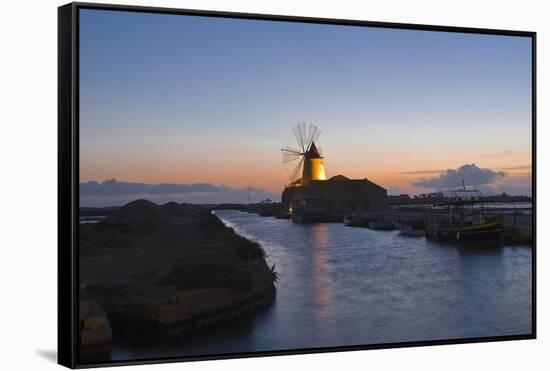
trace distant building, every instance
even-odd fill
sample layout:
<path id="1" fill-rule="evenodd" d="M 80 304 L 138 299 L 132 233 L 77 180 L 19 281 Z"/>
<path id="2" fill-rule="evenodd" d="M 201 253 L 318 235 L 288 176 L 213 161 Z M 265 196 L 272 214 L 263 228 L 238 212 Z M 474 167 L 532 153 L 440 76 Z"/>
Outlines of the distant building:
<path id="1" fill-rule="evenodd" d="M 334 176 L 327 181 L 324 166 L 324 158 L 315 143 L 320 132 L 317 127 L 310 125 L 307 131 L 304 123 L 295 127 L 292 131 L 295 133 L 299 149 L 295 149 L 287 147 L 282 149 L 284 156 L 284 162 L 301 159 L 291 177 L 291 183 L 285 187 L 281 197 L 283 212 L 293 214 L 300 209 L 316 215 L 339 214 L 386 208 L 387 190 L 366 179 L 350 179 L 342 175 Z"/>
<path id="2" fill-rule="evenodd" d="M 323 209 L 328 213 L 346 213 L 384 208 L 386 204 L 387 190 L 366 179 L 350 179 L 342 175 L 338 175 L 326 180 L 311 180 L 308 185 L 302 185 L 292 184 L 286 187 L 282 194 L 282 204 L 285 211 L 290 212 L 298 207 L 314 208 Z"/>

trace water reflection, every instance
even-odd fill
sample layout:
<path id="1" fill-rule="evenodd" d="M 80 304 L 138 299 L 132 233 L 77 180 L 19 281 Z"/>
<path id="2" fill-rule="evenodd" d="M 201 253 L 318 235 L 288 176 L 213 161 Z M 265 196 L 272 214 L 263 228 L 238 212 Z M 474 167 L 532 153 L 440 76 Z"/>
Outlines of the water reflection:
<path id="1" fill-rule="evenodd" d="M 406 238 L 395 232 L 346 227 L 341 224 L 298 225 L 286 221 L 233 211 L 221 211 L 216 214 L 239 233 L 260 243 L 269 255 L 268 264 L 275 264 L 280 275 L 275 302 L 264 311 L 228 327 L 210 329 L 203 333 L 169 339 L 117 338 L 113 346 L 113 359 L 130 359 L 154 357 L 215 354 L 305 348 L 475 337 L 530 334 L 532 327 L 531 248 L 499 247 L 434 243 L 423 238 Z"/>
<path id="2" fill-rule="evenodd" d="M 328 261 L 329 255 L 329 241 L 328 237 L 327 224 L 315 224 L 310 226 L 311 236 L 311 248 L 313 268 L 311 277 L 313 288 L 313 297 L 314 305 L 313 309 L 314 317 L 318 325 L 322 325 L 328 318 L 330 314 L 331 301 L 332 297 L 331 292 Z"/>

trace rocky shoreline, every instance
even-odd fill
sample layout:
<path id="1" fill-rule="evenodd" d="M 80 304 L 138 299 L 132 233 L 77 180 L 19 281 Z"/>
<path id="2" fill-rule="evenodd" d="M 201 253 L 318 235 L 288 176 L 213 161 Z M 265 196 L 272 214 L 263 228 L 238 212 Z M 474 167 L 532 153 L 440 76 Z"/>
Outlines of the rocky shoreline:
<path id="1" fill-rule="evenodd" d="M 275 284 L 277 273 L 267 265 L 265 252 L 258 244 L 244 238 L 225 225 L 208 209 L 193 205 L 171 203 L 161 206 L 145 200 L 138 200 L 125 205 L 97 223 L 80 225 L 80 244 L 81 354 L 97 350 L 103 352 L 129 326 L 142 331 L 144 336 L 152 331 L 167 334 L 192 333 L 208 327 L 218 325 L 237 317 L 250 315 L 258 309 L 270 303 L 275 295 Z M 94 308 L 94 315 L 88 313 L 90 308 Z"/>

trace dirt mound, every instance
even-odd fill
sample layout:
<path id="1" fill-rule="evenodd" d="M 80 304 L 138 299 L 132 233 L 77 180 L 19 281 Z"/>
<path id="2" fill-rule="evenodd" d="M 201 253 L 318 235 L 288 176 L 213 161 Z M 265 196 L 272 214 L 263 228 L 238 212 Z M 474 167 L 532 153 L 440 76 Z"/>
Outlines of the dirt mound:
<path id="1" fill-rule="evenodd" d="M 183 203 L 179 204 L 175 202 L 170 202 L 162 206 L 162 207 L 168 211 L 172 214 L 180 218 L 197 216 L 206 211 L 200 206 L 189 204 Z"/>
<path id="2" fill-rule="evenodd" d="M 177 221 L 177 217 L 164 208 L 148 200 L 140 199 L 129 203 L 120 208 L 109 215 L 97 224 L 106 225 L 119 225 L 142 224 L 159 224 L 172 223 Z"/>

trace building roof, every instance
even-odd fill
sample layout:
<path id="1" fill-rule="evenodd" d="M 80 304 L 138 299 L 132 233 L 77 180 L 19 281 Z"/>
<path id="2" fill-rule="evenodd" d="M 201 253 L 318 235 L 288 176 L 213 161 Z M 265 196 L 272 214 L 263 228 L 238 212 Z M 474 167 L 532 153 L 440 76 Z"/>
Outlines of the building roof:
<path id="1" fill-rule="evenodd" d="M 343 175 L 337 175 L 335 176 L 334 176 L 328 179 L 330 181 L 342 181 L 349 180 L 349 178 L 348 178 Z"/>
<path id="2" fill-rule="evenodd" d="M 313 141 L 311 145 L 305 154 L 305 157 L 308 158 L 322 158 L 322 157 L 316 145 L 315 144 Z"/>

